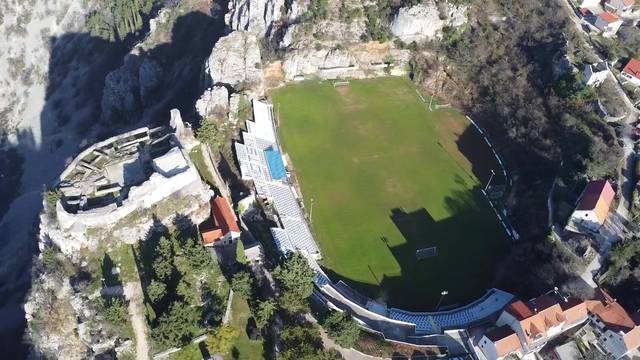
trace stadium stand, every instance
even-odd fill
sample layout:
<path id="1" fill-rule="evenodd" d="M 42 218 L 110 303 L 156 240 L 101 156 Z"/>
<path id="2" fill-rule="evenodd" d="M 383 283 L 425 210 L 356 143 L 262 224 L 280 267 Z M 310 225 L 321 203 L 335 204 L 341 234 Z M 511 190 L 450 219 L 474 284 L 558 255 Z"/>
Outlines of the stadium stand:
<path id="1" fill-rule="evenodd" d="M 446 329 L 455 329 L 466 328 L 475 323 L 481 322 L 499 312 L 513 300 L 513 295 L 498 289 L 491 289 L 482 297 L 474 302 L 462 307 L 447 311 L 437 312 L 411 312 L 393 308 L 389 310 L 389 317 L 395 320 L 412 323 L 416 324 L 416 332 L 421 333 L 429 333 Z"/>

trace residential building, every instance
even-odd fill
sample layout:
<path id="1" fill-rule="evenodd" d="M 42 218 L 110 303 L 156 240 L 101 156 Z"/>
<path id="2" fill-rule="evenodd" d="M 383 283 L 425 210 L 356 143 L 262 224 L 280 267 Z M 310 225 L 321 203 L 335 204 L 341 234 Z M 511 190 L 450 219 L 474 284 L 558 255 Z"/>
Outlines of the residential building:
<path id="1" fill-rule="evenodd" d="M 605 0 L 603 5 L 606 11 L 622 15 L 631 12 L 635 4 L 635 0 Z"/>
<path id="2" fill-rule="evenodd" d="M 628 82 L 636 86 L 640 86 L 640 60 L 633 58 L 629 60 L 629 61 L 622 70 L 621 75 L 625 83 Z"/>
<path id="3" fill-rule="evenodd" d="M 518 357 L 518 358 L 523 356 L 522 349 L 518 336 L 513 329 L 505 325 L 493 329 L 485 334 L 481 339 L 478 344 L 483 353 L 488 360 L 501 360 L 512 354 Z"/>
<path id="4" fill-rule="evenodd" d="M 579 202 L 570 219 L 570 225 L 574 226 L 579 230 L 584 230 L 597 231 L 604 223 L 608 216 L 610 208 L 615 196 L 615 192 L 610 183 L 606 180 L 597 180 L 587 184 L 580 198 Z"/>
<path id="5" fill-rule="evenodd" d="M 587 310 L 585 304 L 579 300 L 562 298 L 559 294 L 552 292 L 531 300 L 526 303 L 519 300 L 509 305 L 498 318 L 496 325 L 501 326 L 509 326 L 517 335 L 521 344 L 523 354 L 535 352 L 541 349 L 549 340 L 583 322 L 587 320 Z"/>
<path id="6" fill-rule="evenodd" d="M 633 317 L 614 299 L 610 295 L 604 291 L 600 290 L 596 299 L 586 301 L 591 325 L 590 329 L 595 335 L 598 347 L 602 349 L 608 355 L 616 359 L 624 357 L 637 350 L 640 346 L 640 319 L 637 313 Z"/>
<path id="7" fill-rule="evenodd" d="M 609 210 L 615 196 L 615 192 L 608 180 L 597 180 L 588 183 L 581 195 L 578 205 L 571 215 L 570 223 L 569 225 L 575 227 L 578 231 L 582 230 L 597 231 L 604 223 L 609 215 Z"/>
<path id="8" fill-rule="evenodd" d="M 593 25 L 601 31 L 603 37 L 611 37 L 615 35 L 619 29 L 623 22 L 618 16 L 608 11 L 604 11 L 596 15 L 593 21 Z"/>
<path id="9" fill-rule="evenodd" d="M 221 246 L 233 244 L 241 235 L 234 212 L 226 199 L 220 195 L 211 199 L 211 210 L 212 216 L 200 226 L 203 245 L 207 247 L 216 246 Z"/>
<path id="10" fill-rule="evenodd" d="M 582 8 L 596 8 L 600 7 L 600 4 L 601 0 L 579 0 L 579 7 Z"/>
<path id="11" fill-rule="evenodd" d="M 580 360 L 584 358 L 574 340 L 561 345 L 554 348 L 554 354 L 558 360 Z"/>
<path id="12" fill-rule="evenodd" d="M 598 63 L 585 65 L 584 73 L 584 77 L 585 85 L 588 86 L 598 87 L 606 78 L 609 72 L 608 63 L 605 61 Z"/>

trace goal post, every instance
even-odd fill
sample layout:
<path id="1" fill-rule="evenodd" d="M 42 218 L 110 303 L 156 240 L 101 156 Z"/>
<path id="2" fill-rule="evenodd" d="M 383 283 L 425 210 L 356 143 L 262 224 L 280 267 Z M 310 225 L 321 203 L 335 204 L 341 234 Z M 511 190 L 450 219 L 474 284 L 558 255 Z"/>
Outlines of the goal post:
<path id="1" fill-rule="evenodd" d="M 419 260 L 427 259 L 428 258 L 437 256 L 437 248 L 435 247 L 426 247 L 428 248 L 424 248 L 418 249 L 416 251 L 416 258 Z"/>

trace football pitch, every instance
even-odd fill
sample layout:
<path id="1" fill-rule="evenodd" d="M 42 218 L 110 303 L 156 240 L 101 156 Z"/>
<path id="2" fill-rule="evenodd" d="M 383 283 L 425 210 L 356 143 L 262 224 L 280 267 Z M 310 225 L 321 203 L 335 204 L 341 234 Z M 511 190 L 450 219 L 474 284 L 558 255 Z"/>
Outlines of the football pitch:
<path id="1" fill-rule="evenodd" d="M 387 77 L 378 79 L 350 81 L 350 85 L 334 87 L 331 82 L 308 81 L 284 87 L 271 94 L 276 111 L 279 115 L 279 134 L 284 150 L 289 156 L 303 195 L 307 213 L 311 212 L 313 232 L 323 254 L 322 265 L 334 281 L 343 280 L 367 296 L 407 310 L 434 310 L 443 290 L 449 291 L 442 301 L 444 307 L 468 302 L 482 295 L 491 285 L 496 265 L 508 249 L 509 244 L 505 233 L 481 191 L 494 169 L 497 175 L 502 173 L 487 144 L 460 111 L 448 108 L 429 111 L 408 79 Z M 416 250 L 433 248 L 429 256 L 416 256 Z M 503 177 L 495 176 L 492 184 L 504 183 Z"/>

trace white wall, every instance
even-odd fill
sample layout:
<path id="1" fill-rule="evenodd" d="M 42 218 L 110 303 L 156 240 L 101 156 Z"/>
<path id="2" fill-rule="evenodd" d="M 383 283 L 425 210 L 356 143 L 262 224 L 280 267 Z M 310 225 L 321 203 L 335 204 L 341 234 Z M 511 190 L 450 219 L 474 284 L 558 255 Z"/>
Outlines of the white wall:
<path id="1" fill-rule="evenodd" d="M 601 224 L 600 224 L 595 212 L 590 210 L 589 211 L 583 210 L 575 210 L 572 215 L 571 219 L 575 224 L 579 224 L 589 229 L 596 231 L 600 228 Z"/>
<path id="2" fill-rule="evenodd" d="M 485 356 L 488 360 L 499 360 L 495 346 L 495 344 L 485 336 L 483 336 L 480 341 L 479 344 L 480 347 Z"/>
<path id="3" fill-rule="evenodd" d="M 635 86 L 640 86 L 640 79 L 637 78 L 624 72 L 621 72 L 621 74 L 623 78 L 623 82 L 628 82 L 634 85 Z"/>

